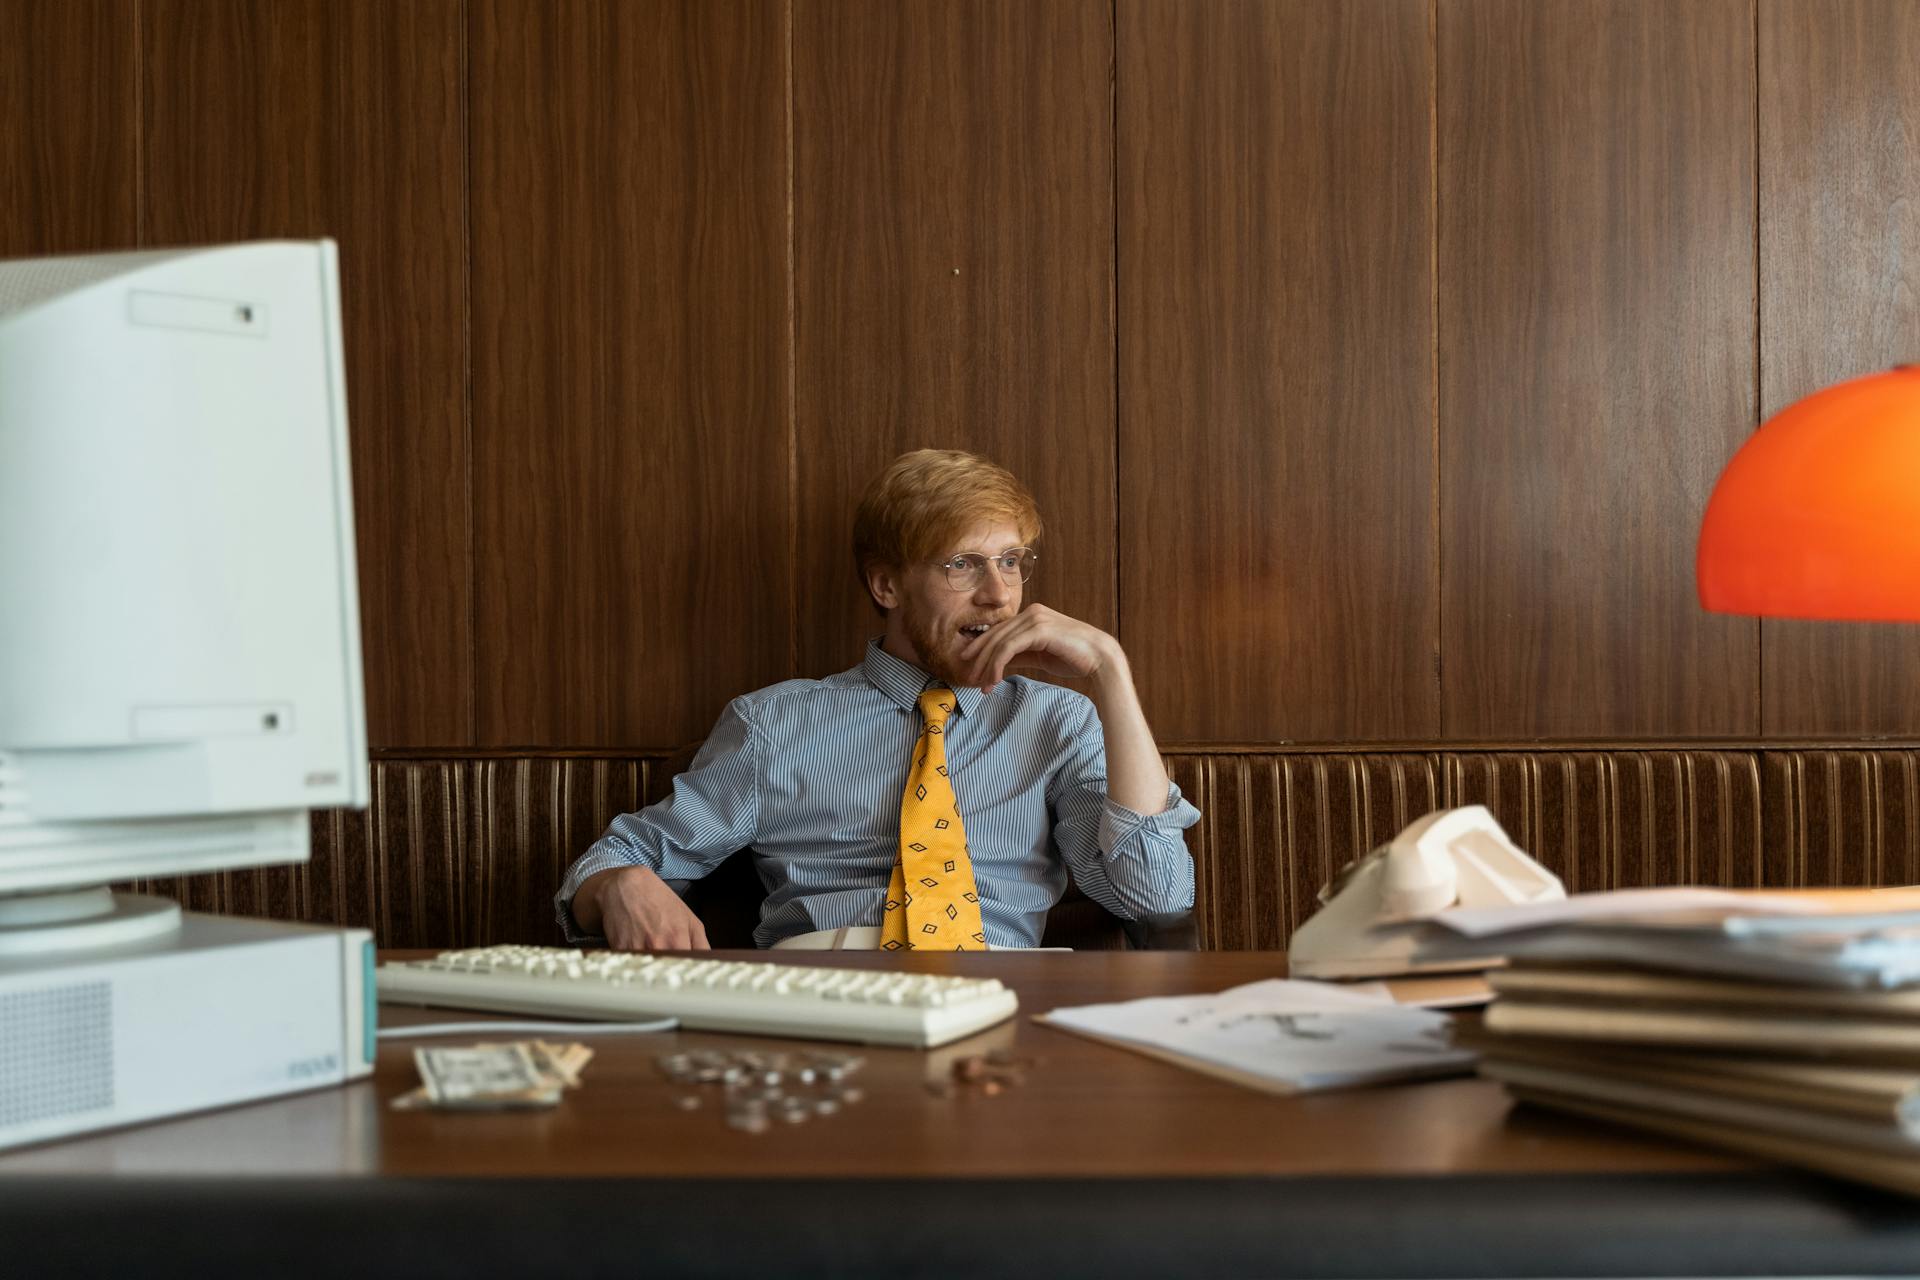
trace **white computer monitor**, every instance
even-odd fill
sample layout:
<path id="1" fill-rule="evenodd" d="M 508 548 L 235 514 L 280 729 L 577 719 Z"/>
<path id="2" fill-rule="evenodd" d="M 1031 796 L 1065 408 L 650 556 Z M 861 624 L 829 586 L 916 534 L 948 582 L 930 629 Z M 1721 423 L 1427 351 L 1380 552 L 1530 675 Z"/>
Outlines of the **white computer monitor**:
<path id="1" fill-rule="evenodd" d="M 367 805 L 368 781 L 336 250 L 333 242 L 280 242 L 0 262 L 0 951 L 122 942 L 175 927 L 178 909 L 156 898 L 108 894 L 103 885 L 123 880 L 306 860 L 310 808 Z"/>

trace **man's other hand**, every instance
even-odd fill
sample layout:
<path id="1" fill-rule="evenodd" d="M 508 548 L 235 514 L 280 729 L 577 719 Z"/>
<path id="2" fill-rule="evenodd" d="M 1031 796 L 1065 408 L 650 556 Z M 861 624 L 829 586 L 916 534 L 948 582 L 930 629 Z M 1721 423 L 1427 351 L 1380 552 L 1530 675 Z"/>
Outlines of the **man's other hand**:
<path id="1" fill-rule="evenodd" d="M 574 920 L 588 932 L 604 934 L 613 949 L 622 951 L 710 949 L 702 922 L 652 869 L 640 865 L 599 871 L 582 883 L 573 900 Z"/>

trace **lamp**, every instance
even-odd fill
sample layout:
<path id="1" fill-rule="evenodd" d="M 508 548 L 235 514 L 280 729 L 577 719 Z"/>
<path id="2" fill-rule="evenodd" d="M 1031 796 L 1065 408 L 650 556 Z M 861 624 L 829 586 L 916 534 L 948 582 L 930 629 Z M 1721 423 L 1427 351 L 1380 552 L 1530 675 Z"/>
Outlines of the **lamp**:
<path id="1" fill-rule="evenodd" d="M 1728 462 L 1708 502 L 1697 547 L 1696 578 L 1702 607 L 1725 613 L 1831 620 L 1920 621 L 1920 365 L 1903 365 L 1817 391 L 1770 418 Z"/>

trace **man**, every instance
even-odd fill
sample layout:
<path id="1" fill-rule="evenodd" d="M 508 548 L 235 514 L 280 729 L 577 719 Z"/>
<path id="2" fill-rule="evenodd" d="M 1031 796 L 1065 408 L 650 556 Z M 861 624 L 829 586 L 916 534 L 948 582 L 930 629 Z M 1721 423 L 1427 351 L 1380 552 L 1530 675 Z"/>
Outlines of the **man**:
<path id="1" fill-rule="evenodd" d="M 1041 605 L 1021 606 L 1042 526 L 1033 499 L 1011 474 L 982 458 L 955 451 L 922 450 L 898 459 L 868 486 L 853 531 L 856 565 L 885 626 L 858 666 L 823 680 L 791 680 L 733 700 L 669 798 L 621 818 L 569 868 L 555 903 L 570 940 L 602 935 L 617 950 L 706 948 L 703 926 L 666 881 L 698 879 L 739 849 L 751 848 L 768 894 L 754 938 L 759 945 L 963 949 L 1035 946 L 1069 875 L 1085 894 L 1124 920 L 1191 908 L 1194 872 L 1180 833 L 1200 817 L 1169 780 L 1139 704 L 1125 654 L 1113 636 Z M 1008 673 L 1014 667 L 1091 680 L 1093 697 Z"/>

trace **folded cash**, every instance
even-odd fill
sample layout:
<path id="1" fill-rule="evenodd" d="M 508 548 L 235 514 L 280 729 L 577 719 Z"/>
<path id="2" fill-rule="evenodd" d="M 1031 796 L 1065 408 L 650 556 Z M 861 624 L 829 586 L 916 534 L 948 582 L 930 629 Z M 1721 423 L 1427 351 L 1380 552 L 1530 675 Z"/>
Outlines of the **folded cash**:
<path id="1" fill-rule="evenodd" d="M 587 1046 L 577 1042 L 562 1046 L 540 1041 L 527 1042 L 530 1051 L 549 1075 L 559 1078 L 566 1087 L 579 1087 L 580 1073 L 593 1056 L 593 1050 Z"/>
<path id="2" fill-rule="evenodd" d="M 423 1047 L 413 1050 L 422 1085 L 394 1099 L 391 1105 L 399 1109 L 430 1108 L 464 1110 L 542 1109 L 556 1105 L 567 1088 L 579 1086 L 581 1072 L 593 1051 L 583 1044 L 553 1045 L 540 1040 L 458 1047 Z"/>

